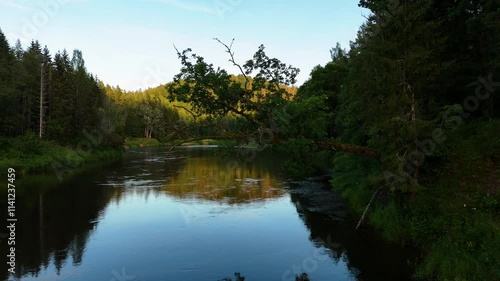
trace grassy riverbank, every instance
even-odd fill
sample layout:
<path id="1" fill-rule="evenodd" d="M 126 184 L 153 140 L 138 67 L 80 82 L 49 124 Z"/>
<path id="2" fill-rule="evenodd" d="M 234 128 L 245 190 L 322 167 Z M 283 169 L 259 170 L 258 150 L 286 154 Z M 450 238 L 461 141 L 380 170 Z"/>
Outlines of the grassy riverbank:
<path id="1" fill-rule="evenodd" d="M 422 169 L 421 182 L 426 187 L 425 191 L 417 193 L 413 200 L 408 200 L 408 195 L 385 192 L 379 197 L 370 212 L 368 221 L 370 225 L 380 230 L 387 239 L 398 243 L 415 245 L 423 249 L 426 254 L 416 268 L 416 278 L 426 280 L 500 280 L 500 223 L 498 219 L 500 214 L 500 142 L 498 134 L 500 130 L 500 121 L 476 121 L 462 127 L 451 134 L 446 142 L 437 148 L 439 157 L 428 158 Z M 347 154 L 336 158 L 333 187 L 344 196 L 356 212 L 361 214 L 377 186 L 373 177 L 377 168 L 375 161 Z"/>
<path id="2" fill-rule="evenodd" d="M 145 138 L 126 138 L 125 140 L 124 147 L 129 148 L 148 147 L 160 146 L 164 146 L 167 144 L 161 142 L 154 138 L 149 138 L 151 139 Z"/>
<path id="3" fill-rule="evenodd" d="M 5 171 L 9 168 L 15 168 L 17 176 L 24 175 L 31 175 L 55 172 L 55 168 L 66 172 L 87 163 L 116 159 L 121 158 L 121 149 L 90 147 L 85 147 L 84 150 L 79 150 L 77 145 L 73 146 L 62 146 L 53 142 L 45 141 L 40 141 L 36 135 L 28 135 L 23 137 L 9 138 L 0 138 L 0 170 Z"/>
<path id="4" fill-rule="evenodd" d="M 147 139 L 149 138 L 126 138 L 124 146 L 128 148 L 149 147 L 167 146 L 178 145 L 180 142 L 182 146 L 197 145 L 236 145 L 236 142 L 232 140 L 215 140 L 211 139 L 197 140 L 195 141 L 182 143 L 182 141 L 178 140 L 176 141 L 162 142 L 157 139 L 153 138 Z"/>

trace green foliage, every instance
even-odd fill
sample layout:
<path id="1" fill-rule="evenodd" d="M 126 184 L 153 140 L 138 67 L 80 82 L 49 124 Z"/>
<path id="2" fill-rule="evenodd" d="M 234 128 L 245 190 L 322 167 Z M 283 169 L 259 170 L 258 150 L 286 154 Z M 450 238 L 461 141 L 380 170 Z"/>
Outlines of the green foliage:
<path id="1" fill-rule="evenodd" d="M 455 219 L 444 224 L 449 227 L 449 232 L 433 243 L 431 247 L 431 251 L 424 261 L 422 266 L 418 268 L 416 276 L 423 279 L 427 279 L 431 277 L 441 280 L 498 280 L 500 277 L 500 272 L 498 269 L 500 244 L 498 235 L 499 231 L 498 226 L 495 226 L 495 218 L 490 215 L 476 214 L 468 214 L 461 219 Z"/>
<path id="2" fill-rule="evenodd" d="M 333 64 L 346 66 L 348 74 L 327 75 L 326 79 L 317 73 L 326 73 L 326 67 L 315 69 L 303 90 L 310 95 L 330 88 L 323 82 L 341 78 L 335 95 L 338 105 L 328 112 L 335 117 L 333 136 L 341 141 L 372 147 L 381 154 L 380 163 L 371 163 L 361 157 L 339 153 L 334 156 L 332 184 L 347 200 L 356 212 L 361 213 L 376 188 L 387 187 L 370 211 L 369 220 L 387 239 L 400 243 L 410 243 L 428 250 L 424 260 L 417 270 L 417 277 L 426 280 L 500 280 L 498 268 L 499 224 L 494 218 L 499 214 L 498 180 L 499 176 L 498 163 L 500 152 L 498 133 L 500 129 L 497 110 L 498 95 L 479 100 L 477 109 L 467 111 L 464 101 L 480 94 L 485 97 L 488 89 L 492 94 L 498 78 L 500 51 L 498 32 L 499 1 L 409 1 L 363 0 L 360 5 L 373 11 L 346 55 L 339 46 L 331 52 Z M 416 141 L 429 140 L 432 148 L 425 152 L 422 162 L 416 165 L 409 156 L 421 150 Z M 383 176 L 387 173 L 398 176 L 400 180 L 394 186 L 387 183 Z M 437 142 L 433 136 L 434 132 L 442 132 L 443 140 Z M 481 80 L 477 76 L 490 77 Z"/>
<path id="3" fill-rule="evenodd" d="M 283 164 L 292 177 L 304 177 L 331 167 L 324 162 L 333 161 L 332 186 L 346 198 L 356 212 L 362 211 L 375 190 L 384 187 L 371 212 L 369 222 L 382 231 L 387 239 L 401 243 L 411 243 L 429 250 L 416 275 L 423 279 L 452 280 L 477 280 L 498 279 L 498 222 L 499 204 L 498 189 L 500 144 L 499 95 L 493 95 L 500 72 L 500 2 L 492 0 L 427 0 L 419 1 L 361 0 L 358 5 L 372 10 L 347 52 L 339 44 L 330 51 L 331 61 L 312 70 L 310 77 L 298 90 L 292 87 L 299 70 L 267 55 L 264 46 L 260 46 L 252 59 L 241 65 L 235 61 L 232 46 L 219 41 L 240 73 L 236 76 L 216 67 L 189 49 L 177 53 L 182 66 L 171 84 L 134 93 L 99 83 L 87 72 L 81 52 L 75 51 L 71 59 L 66 50 L 53 57 L 35 41 L 24 51 L 18 42 L 12 49 L 0 31 L 0 77 L 0 100 L 3 106 L 0 110 L 0 135 L 9 137 L 24 136 L 13 141 L 0 138 L 0 145 L 5 144 L 2 152 L 28 170 L 43 167 L 50 161 L 67 157 L 81 163 L 81 157 L 69 151 L 63 152 L 47 142 L 39 142 L 33 132 L 38 132 L 38 107 L 41 76 L 51 77 L 45 90 L 52 95 L 48 102 L 44 138 L 62 143 L 76 142 L 83 131 L 113 126 L 114 132 L 106 133 L 105 142 L 119 147 L 127 135 L 126 145 L 130 147 L 152 145 L 195 138 L 192 144 L 222 143 L 206 139 L 228 137 L 226 145 L 273 145 L 291 158 Z M 334 156 L 318 148 L 317 143 L 328 140 L 368 147 L 377 151 L 377 160 L 336 151 Z M 477 108 L 467 112 L 469 98 L 490 95 L 479 99 Z M 433 148 L 423 154 L 418 144 L 422 140 L 432 141 Z M 386 175 L 394 175 L 399 179 L 393 185 L 388 182 Z M 444 141 L 435 141 L 435 130 L 444 134 Z M 410 158 L 419 153 L 424 156 L 420 161 Z"/>
<path id="4" fill-rule="evenodd" d="M 225 48 L 233 64 L 241 70 L 240 76 L 232 76 L 226 71 L 206 62 L 204 58 L 192 53 L 191 48 L 178 53 L 182 66 L 179 74 L 175 76 L 174 81 L 166 86 L 170 102 L 187 103 L 196 121 L 197 131 L 189 134 L 209 137 L 212 130 L 206 128 L 216 128 L 212 135 L 235 136 L 243 143 L 248 142 L 272 144 L 292 157 L 283 165 L 295 177 L 309 176 L 320 169 L 328 170 L 324 163 L 328 161 L 329 153 L 319 150 L 314 142 L 327 138 L 329 124 L 334 123 L 330 110 L 335 105 L 335 93 L 340 87 L 339 80 L 328 82 L 328 73 L 346 73 L 345 65 L 341 67 L 333 64 L 325 71 L 318 69 L 317 73 L 332 90 L 315 93 L 324 84 L 311 82 L 309 87 L 299 89 L 294 97 L 294 89 L 288 86 L 294 83 L 299 70 L 266 55 L 264 46 L 260 46 L 254 57 L 243 65 L 239 65 L 234 59 L 231 47 L 219 41 Z M 339 56 L 339 60 L 345 61 L 345 55 Z"/>
<path id="5" fill-rule="evenodd" d="M 500 212 L 500 199 L 498 191 L 498 180 L 500 173 L 497 162 L 500 151 L 498 140 L 494 135 L 498 130 L 498 120 L 476 120 L 448 133 L 443 156 L 445 163 L 441 164 L 429 183 L 426 191 L 418 194 L 414 201 L 401 200 L 407 196 L 397 193 L 380 196 L 370 212 L 369 220 L 372 225 L 381 231 L 384 237 L 397 243 L 412 244 L 425 249 L 426 253 L 423 262 L 416 268 L 416 278 L 426 280 L 432 279 L 441 280 L 499 280 L 500 274 L 497 268 L 499 261 L 498 253 L 500 245 L 500 227 L 497 219 Z M 335 158 L 332 184 L 353 207 L 356 212 L 361 213 L 377 185 L 371 175 L 375 174 L 373 166 L 367 164 L 367 160 L 358 156 L 346 155 L 339 155 Z"/>
<path id="6" fill-rule="evenodd" d="M 125 141 L 124 145 L 129 148 L 145 147 L 160 146 L 162 145 L 157 139 L 153 138 L 126 138 Z"/>
<path id="7" fill-rule="evenodd" d="M 349 203 L 353 210 L 359 213 L 363 212 L 366 205 L 373 193 L 376 187 L 373 181 L 368 175 L 375 170 L 379 164 L 377 161 L 362 156 L 343 153 L 337 153 L 334 158 L 333 163 L 334 168 L 331 181 L 333 188 L 341 194 Z"/>
<path id="8" fill-rule="evenodd" d="M 330 156 L 328 152 L 320 150 L 312 140 L 302 137 L 289 139 L 288 140 L 276 146 L 276 150 L 287 155 L 287 159 L 283 164 L 283 166 L 289 176 L 296 178 L 303 178 L 326 170 L 325 164 L 327 164 Z"/>
<path id="9" fill-rule="evenodd" d="M 243 65 L 239 65 L 234 59 L 231 47 L 219 41 L 226 49 L 230 56 L 230 61 L 241 70 L 241 75 L 235 78 L 225 70 L 219 68 L 215 68 L 213 64 L 207 63 L 203 57 L 193 53 L 190 48 L 178 53 L 182 66 L 179 74 L 174 77 L 174 81 L 166 86 L 169 100 L 189 104 L 195 116 L 208 115 L 215 118 L 225 117 L 229 114 L 243 118 L 257 129 L 263 130 L 272 128 L 276 118 L 276 109 L 285 106 L 292 96 L 292 92 L 286 87 L 294 83 L 299 69 L 287 65 L 275 58 L 268 57 L 264 50 L 264 46 L 260 46 L 254 56 Z"/>
<path id="10" fill-rule="evenodd" d="M 85 162 L 96 161 L 110 156 L 116 158 L 119 153 L 113 149 L 123 144 L 123 137 L 119 134 L 123 131 L 122 114 L 111 101 L 107 99 L 96 78 L 87 71 L 81 51 L 75 50 L 72 57 L 64 50 L 52 57 L 47 47 L 42 48 L 38 41 L 34 41 L 24 50 L 19 40 L 11 49 L 0 29 L 0 103 L 2 107 L 0 111 L 0 152 L 0 169 L 4 170 L 8 167 L 14 167 L 19 174 L 31 173 L 54 172 L 53 165 L 61 163 L 64 168 L 73 169 Z M 92 147 L 86 147 L 87 151 L 77 149 L 84 142 Z"/>
<path id="11" fill-rule="evenodd" d="M 289 103 L 285 110 L 288 115 L 286 121 L 288 126 L 282 126 L 284 135 L 291 137 L 302 137 L 314 140 L 319 140 L 324 138 L 328 122 L 328 116 L 325 96 L 313 96 L 306 98 L 301 98 Z"/>
<path id="12" fill-rule="evenodd" d="M 191 122 L 190 117 L 182 114 L 177 110 L 176 106 L 186 106 L 176 103 L 171 103 L 166 98 L 167 93 L 163 86 L 158 87 L 136 92 L 128 92 L 123 90 L 119 87 L 112 87 L 101 83 L 100 87 L 106 92 L 107 96 L 111 101 L 110 105 L 112 105 L 111 111 L 114 112 L 113 124 L 120 128 L 119 132 L 123 135 L 134 138 L 138 138 L 142 137 L 149 138 L 156 138 L 163 142 L 173 139 L 174 135 L 181 131 L 178 127 L 183 122 Z"/>
<path id="13" fill-rule="evenodd" d="M 84 163 L 116 159 L 121 156 L 121 150 L 111 149 L 106 149 L 94 148 L 91 153 L 86 153 L 70 147 L 63 147 L 52 142 L 39 140 L 38 136 L 31 134 L 27 134 L 26 136 L 11 138 L 0 137 L 0 144 L 3 144 L 0 148 L 0 170 L 5 171 L 9 168 L 14 168 L 19 175 L 29 174 L 50 173 L 54 173 L 54 164 L 61 163 L 70 170 L 74 169 Z"/>
<path id="14" fill-rule="evenodd" d="M 349 71 L 347 65 L 348 59 L 345 50 L 343 50 L 338 43 L 336 48 L 331 50 L 332 56 L 332 61 L 323 66 L 316 66 L 311 72 L 310 79 L 303 84 L 298 90 L 295 101 L 299 102 L 304 99 L 315 97 L 324 97 L 324 105 L 318 106 L 314 109 L 310 109 L 308 113 L 315 113 L 319 111 L 326 115 L 326 120 L 323 121 L 326 127 L 326 131 L 329 137 L 333 137 L 336 135 L 337 127 L 334 121 L 338 111 L 339 101 L 339 96 L 345 80 Z"/>
<path id="15" fill-rule="evenodd" d="M 46 45 L 43 49 L 38 41 L 32 41 L 27 48 L 23 49 L 19 40 L 12 49 L 0 30 L 0 90 L 0 102 L 3 106 L 0 110 L 0 135 L 9 137 L 26 136 L 31 139 L 31 133 L 42 134 L 43 139 L 66 144 L 74 142 L 83 132 L 98 129 L 102 122 L 99 118 L 98 109 L 102 110 L 105 99 L 104 92 L 99 88 L 98 83 L 94 76 L 87 71 L 81 51 L 75 50 L 72 57 L 65 51 L 59 52 L 52 57 Z"/>
<path id="16" fill-rule="evenodd" d="M 410 237 L 409 239 L 410 232 L 404 220 L 405 218 L 402 214 L 401 207 L 391 202 L 388 206 L 382 206 L 378 205 L 372 209 L 369 219 L 370 224 L 372 225 L 381 232 L 383 237 L 388 240 L 399 244 L 404 245 L 411 242 Z"/>
<path id="17" fill-rule="evenodd" d="M 453 134 L 450 134 L 449 143 L 443 144 L 445 152 L 449 159 L 452 158 L 459 158 L 468 161 L 472 161 L 480 159 L 483 159 L 494 156 L 496 152 L 500 150 L 500 140 L 498 137 L 498 133 L 500 130 L 500 120 L 498 119 L 492 120 L 487 119 L 483 120 L 478 120 L 465 124 L 457 129 Z M 462 137 L 466 136 L 465 139 Z"/>
<path id="18" fill-rule="evenodd" d="M 31 132 L 28 132 L 25 136 L 18 138 L 16 142 L 13 143 L 14 149 L 26 154 L 40 155 L 43 151 L 44 147 L 44 144 L 40 141 L 38 136 Z"/>

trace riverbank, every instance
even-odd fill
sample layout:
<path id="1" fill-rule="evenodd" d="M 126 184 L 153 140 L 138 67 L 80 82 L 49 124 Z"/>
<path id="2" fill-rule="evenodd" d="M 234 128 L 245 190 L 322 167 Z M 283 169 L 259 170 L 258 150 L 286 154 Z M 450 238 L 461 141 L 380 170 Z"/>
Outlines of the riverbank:
<path id="1" fill-rule="evenodd" d="M 498 134 L 500 130 L 500 121 L 473 121 L 451 133 L 447 141 L 438 148 L 440 157 L 429 157 L 420 177 L 422 185 L 426 187 L 425 191 L 419 192 L 413 200 L 409 200 L 407 195 L 384 192 L 377 200 L 369 213 L 367 222 L 380 231 L 386 239 L 402 244 L 412 244 L 424 250 L 426 254 L 416 268 L 415 279 L 434 280 L 500 280 L 500 254 L 500 223 L 498 219 L 500 212 L 500 142 Z M 333 186 L 349 203 L 356 213 L 361 214 L 377 186 L 373 184 L 370 171 L 374 171 L 374 162 L 351 155 L 343 155 L 336 158 L 336 171 L 333 176 Z"/>
<path id="2" fill-rule="evenodd" d="M 153 138 L 126 138 L 125 140 L 124 147 L 127 149 L 131 148 L 148 147 L 172 146 L 179 145 L 183 146 L 202 145 L 237 145 L 237 142 L 233 140 L 216 140 L 210 139 L 198 140 L 189 142 L 181 143 L 182 141 L 178 140 L 166 142 L 162 142 L 157 139 Z"/>
<path id="3" fill-rule="evenodd" d="M 238 271 L 245 275 L 245 280 L 295 280 L 295 271 L 308 273 L 310 280 L 353 280 L 355 275 L 359 280 L 374 281 L 408 280 L 408 275 L 402 273 L 406 261 L 400 248 L 375 237 L 372 232 L 355 232 L 352 221 L 346 217 L 347 208 L 329 187 L 327 180 L 317 182 L 313 179 L 297 182 L 288 181 L 279 165 L 283 159 L 280 155 L 263 152 L 252 161 L 240 166 L 235 174 L 226 170 L 226 161 L 215 154 L 216 148 L 199 147 L 173 149 L 163 147 L 132 150 L 125 154 L 122 161 L 102 167 L 86 164 L 82 172 L 60 183 L 54 175 L 30 177 L 16 190 L 19 202 L 15 209 L 23 219 L 19 221 L 19 227 L 34 235 L 21 235 L 18 239 L 19 248 L 18 279 L 51 280 L 56 273 L 54 264 L 62 264 L 59 276 L 74 278 L 68 274 L 76 273 L 78 278 L 86 280 L 105 280 L 111 278 L 116 264 L 138 264 L 137 268 L 126 272 L 145 280 L 218 280 Z M 125 253 L 140 251 L 139 247 L 148 253 L 147 258 Z M 164 265 L 164 260 L 176 260 L 172 270 Z M 95 264 L 106 270 L 85 270 Z M 209 256 L 192 256 L 201 249 Z M 180 272 L 174 268 L 192 268 L 197 270 Z M 81 257 L 79 266 L 73 263 L 73 257 Z M 165 244 L 165 236 L 160 233 L 169 233 L 169 243 Z M 145 237 L 144 243 L 137 244 L 137 237 Z M 131 212 L 142 215 L 137 219 L 130 217 Z M 106 253 L 118 253 L 110 260 Z M 49 259 L 53 256 L 60 257 L 55 262 Z M 61 225 L 65 225 L 65 231 L 59 231 Z M 73 247 L 76 240 L 80 247 Z"/>
<path id="4" fill-rule="evenodd" d="M 85 151 L 69 146 L 62 146 L 53 142 L 40 140 L 35 135 L 28 135 L 23 137 L 9 138 L 0 138 L 0 170 L 5 171 L 9 168 L 15 168 L 17 176 L 42 174 L 49 173 L 66 173 L 73 169 L 77 168 L 84 164 L 111 160 L 120 158 L 122 153 L 121 149 L 107 148 L 85 148 Z"/>

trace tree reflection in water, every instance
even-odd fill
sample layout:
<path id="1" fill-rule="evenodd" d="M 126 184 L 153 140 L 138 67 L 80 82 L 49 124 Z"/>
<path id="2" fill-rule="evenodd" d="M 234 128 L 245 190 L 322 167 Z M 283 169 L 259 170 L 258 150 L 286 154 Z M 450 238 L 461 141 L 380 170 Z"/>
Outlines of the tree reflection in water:
<path id="1" fill-rule="evenodd" d="M 119 205 L 129 196 L 135 198 L 147 198 L 165 196 L 184 202 L 193 201 L 195 206 L 205 201 L 219 204 L 228 210 L 237 206 L 282 199 L 288 196 L 295 207 L 298 215 L 308 229 L 310 241 L 337 262 L 343 260 L 355 278 L 367 280 L 401 280 L 409 276 L 408 269 L 403 249 L 390 245 L 375 237 L 372 233 L 356 232 L 346 209 L 339 197 L 330 191 L 330 185 L 308 181 L 299 183 L 286 183 L 280 173 L 280 159 L 274 156 L 259 156 L 258 161 L 247 163 L 235 169 L 227 169 L 228 160 L 214 157 L 213 150 L 190 150 L 185 148 L 177 151 L 149 149 L 128 153 L 124 161 L 105 168 L 91 169 L 63 184 L 53 183 L 55 177 L 39 178 L 19 189 L 17 210 L 18 214 L 16 272 L 14 278 L 37 277 L 53 280 L 73 279 L 71 268 L 61 275 L 61 269 L 69 264 L 81 266 L 89 239 L 99 225 L 106 209 L 111 205 Z M 1 280 L 7 280 L 6 258 L 3 254 L 1 258 L 2 266 Z M 6 252 L 7 243 L 0 243 L 1 252 Z M 308 280 L 308 275 L 300 275 L 297 280 Z M 236 280 L 244 280 L 244 276 L 237 274 Z M 53 272 L 46 268 L 54 268 Z"/>

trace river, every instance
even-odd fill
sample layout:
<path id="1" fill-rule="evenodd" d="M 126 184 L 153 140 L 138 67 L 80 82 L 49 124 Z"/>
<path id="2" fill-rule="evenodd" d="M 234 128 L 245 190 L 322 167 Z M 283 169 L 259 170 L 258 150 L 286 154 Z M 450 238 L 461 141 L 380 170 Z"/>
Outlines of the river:
<path id="1" fill-rule="evenodd" d="M 323 179 L 293 182 L 280 170 L 281 164 L 280 156 L 262 152 L 254 159 L 236 165 L 236 160 L 217 156 L 218 149 L 201 147 L 182 147 L 171 150 L 167 148 L 145 148 L 126 152 L 122 160 L 111 164 L 89 169 L 61 183 L 47 185 L 43 179 L 27 181 L 17 191 L 16 209 L 18 220 L 16 227 L 16 274 L 8 276 L 5 255 L 2 256 L 2 273 L 0 279 L 35 281 L 177 281 L 215 281 L 234 277 L 235 272 L 241 273 L 246 281 L 295 280 L 295 275 L 305 271 L 312 281 L 335 280 L 352 280 L 377 281 L 408 280 L 410 275 L 408 261 L 411 255 L 408 250 L 385 242 L 370 230 L 354 231 L 356 222 L 342 201 Z M 2 253 L 7 252 L 6 243 L 0 243 Z"/>

